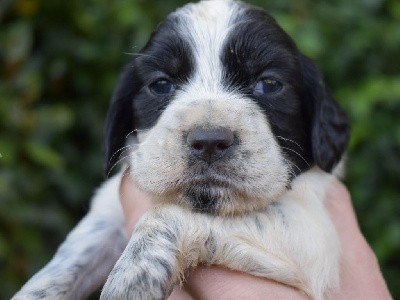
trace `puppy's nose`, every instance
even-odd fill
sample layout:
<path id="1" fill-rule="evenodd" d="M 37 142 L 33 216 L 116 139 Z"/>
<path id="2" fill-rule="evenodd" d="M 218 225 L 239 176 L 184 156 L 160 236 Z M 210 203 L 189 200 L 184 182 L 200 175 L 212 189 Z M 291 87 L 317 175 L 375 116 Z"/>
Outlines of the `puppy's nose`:
<path id="1" fill-rule="evenodd" d="M 226 128 L 216 128 L 206 129 L 201 127 L 197 127 L 188 133 L 187 140 L 189 146 L 192 154 L 210 164 L 224 156 L 231 150 L 235 140 L 234 133 L 230 130 Z"/>

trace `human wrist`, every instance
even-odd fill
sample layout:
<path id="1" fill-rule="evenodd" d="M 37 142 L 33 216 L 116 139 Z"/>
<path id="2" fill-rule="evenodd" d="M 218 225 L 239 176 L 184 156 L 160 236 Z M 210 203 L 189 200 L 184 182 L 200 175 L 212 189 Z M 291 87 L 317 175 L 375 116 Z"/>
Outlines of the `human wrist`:
<path id="1" fill-rule="evenodd" d="M 206 267 L 202 266 L 197 268 L 193 273 L 188 276 L 185 287 L 189 294 L 195 299 L 294 299 L 309 299 L 306 295 L 296 289 L 274 281 L 230 270 L 216 266 Z"/>

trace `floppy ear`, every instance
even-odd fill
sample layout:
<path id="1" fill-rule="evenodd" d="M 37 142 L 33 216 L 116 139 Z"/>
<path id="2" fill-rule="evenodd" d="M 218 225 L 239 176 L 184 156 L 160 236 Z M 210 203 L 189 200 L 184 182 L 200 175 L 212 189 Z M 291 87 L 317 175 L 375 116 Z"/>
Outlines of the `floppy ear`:
<path id="1" fill-rule="evenodd" d="M 350 124 L 348 119 L 335 100 L 326 86 L 321 74 L 311 59 L 300 54 L 300 62 L 303 75 L 303 79 L 305 91 L 306 103 L 306 109 L 308 116 L 312 120 L 310 127 L 311 147 L 314 161 L 323 171 L 330 172 L 336 166 L 344 153 L 349 140 L 350 132 Z"/>
<path id="2" fill-rule="evenodd" d="M 106 177 L 119 159 L 121 150 L 125 145 L 127 141 L 127 136 L 131 133 L 134 128 L 134 120 L 133 101 L 135 90 L 133 63 L 130 63 L 124 67 L 119 79 L 110 104 L 107 114 L 104 131 L 103 150 L 104 148 L 104 170 Z"/>

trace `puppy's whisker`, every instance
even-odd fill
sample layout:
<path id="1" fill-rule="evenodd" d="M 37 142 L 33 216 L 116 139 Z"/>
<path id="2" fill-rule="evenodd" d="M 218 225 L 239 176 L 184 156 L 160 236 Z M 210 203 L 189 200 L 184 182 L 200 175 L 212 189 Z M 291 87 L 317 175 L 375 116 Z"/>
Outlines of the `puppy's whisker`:
<path id="1" fill-rule="evenodd" d="M 157 56 L 141 53 L 131 53 L 127 52 L 124 54 L 131 56 L 133 56 L 137 58 L 138 57 L 142 57 L 151 59 L 152 61 L 161 62 L 163 61 L 163 59 L 159 57 L 155 57 Z"/>
<path id="2" fill-rule="evenodd" d="M 132 134 L 139 131 L 138 129 L 135 129 L 126 134 L 125 139 L 126 139 Z"/>
<path id="3" fill-rule="evenodd" d="M 289 169 L 289 171 L 293 177 L 296 177 L 296 173 L 293 168 L 294 166 L 299 172 L 300 173 L 301 173 L 301 169 L 294 163 L 290 161 L 289 160 L 284 158 L 284 160 L 286 164 Z"/>
<path id="4" fill-rule="evenodd" d="M 109 172 L 108 172 L 106 177 L 108 178 L 115 167 L 122 161 L 130 157 L 132 157 L 132 155 L 125 155 L 127 156 L 123 156 L 117 161 L 116 161 L 110 169 Z"/>
<path id="5" fill-rule="evenodd" d="M 124 153 L 123 152 L 128 150 L 134 147 L 131 145 L 127 145 L 115 151 L 111 157 L 110 156 L 109 162 L 111 162 L 116 155 L 120 153 Z"/>
<path id="6" fill-rule="evenodd" d="M 137 52 L 124 52 L 124 54 L 137 57 L 145 57 L 157 59 L 157 57 L 156 56 L 143 53 Z"/>
<path id="7" fill-rule="evenodd" d="M 309 168 L 310 166 L 309 162 L 301 155 L 301 154 L 294 150 L 290 148 L 286 147 L 281 147 L 281 148 L 292 152 L 293 153 L 294 153 L 304 161 Z"/>
<path id="8" fill-rule="evenodd" d="M 136 53 L 127 52 L 123 52 L 124 55 L 134 56 L 138 56 L 137 55 Z"/>
<path id="9" fill-rule="evenodd" d="M 302 151 L 304 149 L 296 142 L 295 141 L 288 138 L 285 138 L 281 136 L 276 136 L 277 138 L 282 140 L 285 141 L 291 142 L 298 146 Z"/>

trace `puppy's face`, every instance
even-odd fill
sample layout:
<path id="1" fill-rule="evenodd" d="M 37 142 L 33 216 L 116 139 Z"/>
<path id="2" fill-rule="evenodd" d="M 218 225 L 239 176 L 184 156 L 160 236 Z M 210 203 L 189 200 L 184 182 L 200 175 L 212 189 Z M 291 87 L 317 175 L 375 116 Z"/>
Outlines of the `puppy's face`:
<path id="1" fill-rule="evenodd" d="M 108 171 L 118 158 L 115 154 L 126 145 L 126 136 L 133 131 L 137 133 L 137 143 L 128 149 L 132 175 L 140 187 L 166 201 L 180 204 L 199 211 L 225 215 L 245 212 L 263 208 L 289 188 L 291 179 L 315 164 L 327 171 L 331 170 L 340 159 L 348 140 L 349 128 L 347 120 L 327 90 L 319 73 L 312 62 L 298 51 L 293 42 L 268 14 L 258 9 L 235 1 L 213 0 L 187 5 L 173 13 L 157 28 L 147 45 L 133 62 L 126 67 L 121 77 L 108 113 L 105 132 L 106 167 Z"/>

